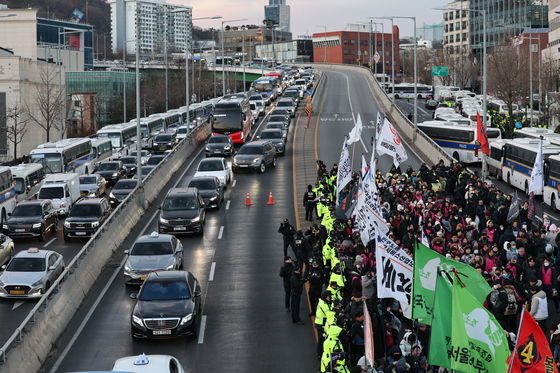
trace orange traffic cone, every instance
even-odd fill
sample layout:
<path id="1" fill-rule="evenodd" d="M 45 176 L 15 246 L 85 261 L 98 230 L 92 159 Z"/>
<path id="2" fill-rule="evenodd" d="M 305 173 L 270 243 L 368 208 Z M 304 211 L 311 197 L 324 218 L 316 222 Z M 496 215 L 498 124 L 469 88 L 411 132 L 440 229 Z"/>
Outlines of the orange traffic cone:
<path id="1" fill-rule="evenodd" d="M 275 202 L 273 198 L 272 192 L 270 190 L 268 200 L 266 204 L 268 205 L 272 205 L 276 203 Z"/>
<path id="2" fill-rule="evenodd" d="M 252 203 L 249 192 L 246 193 L 245 204 L 247 206 L 251 206 L 252 204 Z"/>

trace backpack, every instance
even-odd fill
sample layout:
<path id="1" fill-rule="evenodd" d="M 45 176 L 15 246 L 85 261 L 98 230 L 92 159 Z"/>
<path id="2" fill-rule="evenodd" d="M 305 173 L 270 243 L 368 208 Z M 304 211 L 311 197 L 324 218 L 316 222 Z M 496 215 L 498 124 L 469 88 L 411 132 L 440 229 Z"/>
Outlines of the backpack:
<path id="1" fill-rule="evenodd" d="M 516 293 L 514 289 L 507 287 L 505 290 L 507 295 L 508 301 L 506 308 L 504 311 L 504 315 L 508 316 L 511 315 L 516 315 L 518 310 L 518 307 Z"/>

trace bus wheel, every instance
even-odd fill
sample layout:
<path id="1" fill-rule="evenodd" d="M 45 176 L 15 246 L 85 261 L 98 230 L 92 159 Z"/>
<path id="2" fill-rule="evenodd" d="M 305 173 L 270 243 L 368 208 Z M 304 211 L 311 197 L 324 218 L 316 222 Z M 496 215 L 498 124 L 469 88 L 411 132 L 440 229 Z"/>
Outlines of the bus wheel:
<path id="1" fill-rule="evenodd" d="M 557 212 L 558 210 L 556 206 L 556 198 L 554 194 L 552 194 L 551 199 L 551 207 L 554 212 Z"/>
<path id="2" fill-rule="evenodd" d="M 6 214 L 5 209 L 2 209 L 2 211 L 0 223 L 0 227 L 3 227 L 4 223 L 7 219 L 6 218 Z"/>
<path id="3" fill-rule="evenodd" d="M 508 171 L 507 178 L 507 184 L 510 185 L 511 185 L 510 174 Z"/>
<path id="4" fill-rule="evenodd" d="M 526 195 L 528 196 L 529 194 L 529 188 L 528 183 L 526 180 L 524 190 Z"/>
<path id="5" fill-rule="evenodd" d="M 453 154 L 453 158 L 458 162 L 460 162 L 460 157 L 458 153 L 459 152 L 454 152 Z"/>

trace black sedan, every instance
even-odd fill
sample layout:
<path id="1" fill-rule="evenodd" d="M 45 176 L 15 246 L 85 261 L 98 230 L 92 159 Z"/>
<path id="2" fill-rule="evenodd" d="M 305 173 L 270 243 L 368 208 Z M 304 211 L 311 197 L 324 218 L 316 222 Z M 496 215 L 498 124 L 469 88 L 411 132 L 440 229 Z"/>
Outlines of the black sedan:
<path id="1" fill-rule="evenodd" d="M 100 175 L 106 180 L 108 185 L 114 185 L 119 179 L 127 177 L 128 171 L 127 169 L 121 161 L 107 161 L 99 164 L 96 174 Z"/>
<path id="2" fill-rule="evenodd" d="M 437 101 L 431 99 L 427 99 L 429 100 L 426 100 L 425 107 L 428 109 L 434 110 L 436 109 L 438 105 Z"/>
<path id="3" fill-rule="evenodd" d="M 193 187 L 198 189 L 199 193 L 202 198 L 204 202 L 204 207 L 207 209 L 211 208 L 215 208 L 219 209 L 223 201 L 224 197 L 224 188 L 217 177 L 213 176 L 204 177 L 200 176 L 192 179 L 189 183 L 188 187 Z"/>
<path id="4" fill-rule="evenodd" d="M 205 153 L 206 157 L 216 156 L 225 157 L 231 156 L 233 153 L 233 143 L 229 136 L 225 135 L 212 135 L 208 140 L 205 147 Z"/>
<path id="5" fill-rule="evenodd" d="M 132 179 L 121 179 L 116 183 L 111 192 L 109 196 L 109 200 L 111 207 L 115 207 L 128 196 L 137 185 L 139 181 Z"/>
<path id="6" fill-rule="evenodd" d="M 198 326 L 201 315 L 201 290 L 198 281 L 190 272 L 182 271 L 158 271 L 149 274 L 137 295 L 133 294 L 130 296 L 137 299 L 131 317 L 131 333 L 133 338 L 168 338 L 184 336 L 196 336 L 198 332 Z"/>

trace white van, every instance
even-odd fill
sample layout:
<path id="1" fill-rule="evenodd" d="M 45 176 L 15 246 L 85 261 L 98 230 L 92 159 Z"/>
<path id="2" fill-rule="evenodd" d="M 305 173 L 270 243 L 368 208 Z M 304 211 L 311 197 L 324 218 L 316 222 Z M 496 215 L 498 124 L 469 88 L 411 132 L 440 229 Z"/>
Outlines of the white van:
<path id="1" fill-rule="evenodd" d="M 53 206 L 59 215 L 67 215 L 73 205 L 80 197 L 80 193 L 79 174 L 75 173 L 59 173 L 55 174 L 51 174 L 46 177 L 37 195 L 37 200 L 44 200 L 48 199 L 52 201 Z"/>
<path id="2" fill-rule="evenodd" d="M 27 199 L 30 196 L 34 195 L 39 189 L 45 176 L 45 173 L 41 164 L 35 163 L 29 163 L 27 164 L 22 164 L 10 167 L 13 179 L 15 183 L 15 190 L 17 194 L 17 199 L 18 201 Z"/>

